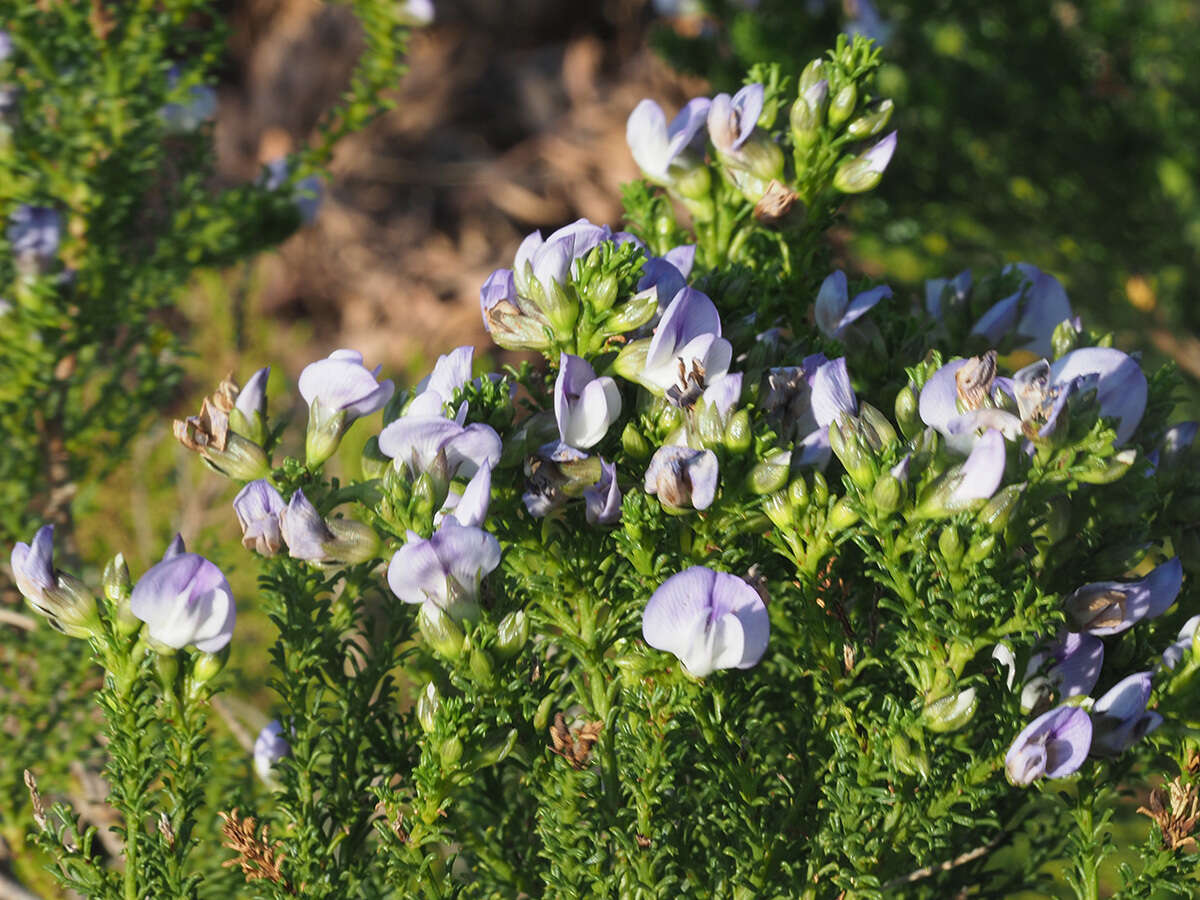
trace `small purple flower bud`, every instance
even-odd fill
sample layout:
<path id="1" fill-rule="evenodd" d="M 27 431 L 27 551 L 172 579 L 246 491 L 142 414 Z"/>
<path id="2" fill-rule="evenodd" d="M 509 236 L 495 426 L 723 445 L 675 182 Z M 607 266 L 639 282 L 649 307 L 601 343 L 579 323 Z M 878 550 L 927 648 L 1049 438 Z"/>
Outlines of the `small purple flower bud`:
<path id="1" fill-rule="evenodd" d="M 101 632 L 95 596 L 77 577 L 56 570 L 53 565 L 53 525 L 46 525 L 39 529 L 30 545 L 20 542 L 14 547 L 11 557 L 13 577 L 19 590 L 36 612 L 45 617 L 54 628 L 70 636 L 86 638 Z"/>
<path id="2" fill-rule="evenodd" d="M 229 413 L 229 430 L 260 446 L 266 442 L 267 434 L 267 411 L 266 388 L 271 368 L 265 367 L 254 373 L 246 383 L 237 393 L 233 409 Z"/>
<path id="3" fill-rule="evenodd" d="M 833 183 L 835 189 L 848 194 L 865 192 L 874 188 L 880 181 L 896 149 L 898 132 L 893 131 L 859 156 L 844 162 L 835 172 Z"/>
<path id="4" fill-rule="evenodd" d="M 1092 721 L 1082 708 L 1071 706 L 1060 706 L 1034 719 L 1017 737 L 1006 754 L 1005 767 L 1009 781 L 1017 787 L 1027 786 L 1040 777 L 1059 778 L 1075 772 L 1085 761 L 1092 739 Z"/>
<path id="5" fill-rule="evenodd" d="M 708 98 L 694 98 L 686 104 L 668 126 L 664 112 L 654 100 L 643 99 L 628 117 L 626 138 L 635 161 L 648 179 L 664 185 L 671 181 L 669 170 L 681 153 L 687 149 L 705 123 L 710 104 Z"/>
<path id="6" fill-rule="evenodd" d="M 1199 656 L 1195 649 L 1195 636 L 1200 625 L 1200 615 L 1196 615 L 1187 620 L 1178 634 L 1176 641 L 1164 650 L 1162 654 L 1162 667 L 1173 671 L 1183 658 L 1184 654 L 1191 651 L 1194 658 Z"/>
<path id="7" fill-rule="evenodd" d="M 739 577 L 696 565 L 669 578 L 653 593 L 643 614 L 643 638 L 652 647 L 674 654 L 693 677 L 702 678 L 719 668 L 751 668 L 761 660 L 769 641 L 770 627 L 766 604 L 757 591 Z"/>
<path id="8" fill-rule="evenodd" d="M 1094 732 L 1091 753 L 1096 756 L 1117 756 L 1162 724 L 1163 719 L 1158 713 L 1146 710 L 1152 687 L 1152 673 L 1147 671 L 1130 675 L 1120 681 L 1097 701 L 1092 708 L 1092 719 Z"/>
<path id="9" fill-rule="evenodd" d="M 322 562 L 330 559 L 328 546 L 335 538 L 322 517 L 301 489 L 297 489 L 286 507 L 277 512 L 280 532 L 292 558 L 313 562 Z"/>
<path id="10" fill-rule="evenodd" d="M 233 631 L 236 611 L 230 587 L 224 575 L 215 564 L 194 553 L 176 552 L 150 568 L 134 586 L 130 599 L 130 608 L 134 615 L 146 623 L 150 637 L 158 643 L 177 650 L 189 644 L 206 653 L 217 653 L 229 643 Z"/>
<path id="11" fill-rule="evenodd" d="M 718 462 L 714 452 L 707 450 L 695 450 L 687 446 L 667 445 L 659 449 L 652 458 L 645 474 L 644 488 L 647 493 L 656 495 L 668 510 L 679 511 L 693 508 L 699 510 L 707 509 L 715 498 L 718 480 Z"/>
<path id="12" fill-rule="evenodd" d="M 825 279 L 818 293 L 815 304 L 815 320 L 821 332 L 832 339 L 841 340 L 847 329 L 859 318 L 885 297 L 891 297 L 893 292 L 889 286 L 882 285 L 857 294 L 852 302 L 849 297 L 846 276 L 841 270 L 837 270 Z"/>
<path id="13" fill-rule="evenodd" d="M 283 729 L 281 723 L 277 720 L 271 720 L 260 732 L 255 741 L 253 749 L 253 759 L 255 771 L 263 781 L 268 782 L 272 781 L 272 771 L 275 764 L 281 759 L 292 754 L 289 742 L 283 737 Z"/>
<path id="14" fill-rule="evenodd" d="M 1178 557 L 1173 557 L 1155 568 L 1143 578 L 1130 582 L 1110 581 L 1083 585 L 1064 601 L 1068 625 L 1074 630 L 1102 636 L 1123 632 L 1142 619 L 1158 617 L 1174 603 L 1182 585 L 1182 566 Z"/>
<path id="15" fill-rule="evenodd" d="M 235 513 L 243 532 L 242 542 L 245 547 L 254 549 L 261 555 L 269 557 L 277 553 L 283 543 L 279 517 L 286 505 L 279 493 L 265 478 L 246 484 L 238 494 L 233 503 Z"/>
<path id="16" fill-rule="evenodd" d="M 407 543 L 396 552 L 388 568 L 387 576 L 389 587 L 398 598 L 407 603 L 435 605 L 455 619 L 475 619 L 478 614 L 478 596 L 482 579 L 499 565 L 501 553 L 499 543 L 493 536 L 479 528 L 462 526 L 450 516 L 430 539 L 423 539 L 411 531 Z"/>
<path id="17" fill-rule="evenodd" d="M 47 273 L 55 261 L 61 239 L 61 217 L 54 208 L 22 204 L 10 214 L 6 235 L 19 272 L 29 275 L 38 275 Z"/>
<path id="18" fill-rule="evenodd" d="M 19 590 L 24 597 L 40 609 L 45 602 L 45 592 L 53 589 L 55 585 L 55 571 L 53 565 L 53 525 L 45 525 L 38 530 L 31 544 L 17 543 L 12 552 L 11 563 L 13 577 Z"/>
<path id="19" fill-rule="evenodd" d="M 616 474 L 616 466 L 601 459 L 601 476 L 594 486 L 584 491 L 586 520 L 591 524 L 613 525 L 620 520 L 622 499 Z"/>
<path id="20" fill-rule="evenodd" d="M 609 377 L 597 377 L 593 368 L 585 359 L 563 352 L 560 356 L 560 367 L 554 388 L 554 408 L 561 441 L 578 449 L 590 448 L 602 440 L 609 427 L 621 413 L 621 396 L 615 381 Z"/>

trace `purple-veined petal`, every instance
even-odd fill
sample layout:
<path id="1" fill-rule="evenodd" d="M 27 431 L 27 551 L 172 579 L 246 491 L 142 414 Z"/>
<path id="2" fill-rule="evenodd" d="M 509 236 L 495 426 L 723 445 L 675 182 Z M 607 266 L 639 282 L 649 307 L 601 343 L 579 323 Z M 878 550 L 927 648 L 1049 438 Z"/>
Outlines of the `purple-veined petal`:
<path id="1" fill-rule="evenodd" d="M 1055 328 L 1063 321 L 1072 318 L 1073 314 L 1066 292 L 1057 278 L 1028 263 L 1017 263 L 1014 265 L 1032 285 L 1020 319 L 1016 325 L 1016 333 L 1029 341 L 1020 348 L 1048 358 L 1053 352 L 1051 339 Z"/>
<path id="2" fill-rule="evenodd" d="M 368 370 L 363 364 L 361 355 L 354 351 L 337 350 L 326 359 L 309 364 L 302 372 L 298 382 L 300 392 L 309 407 L 318 400 L 327 412 L 345 411 L 348 422 L 376 411 L 384 406 L 394 390 L 393 381 L 377 382 L 377 371 Z"/>
<path id="3" fill-rule="evenodd" d="M 945 434 L 950 422 L 960 415 L 957 405 L 957 387 L 956 374 L 958 370 L 968 363 L 969 359 L 958 359 L 944 365 L 931 375 L 922 389 L 919 399 L 918 408 L 922 422 Z"/>
<path id="4" fill-rule="evenodd" d="M 378 436 L 380 452 L 409 469 L 410 474 L 415 477 L 429 468 L 440 449 L 453 438 L 462 433 L 463 427 L 457 423 L 437 415 L 406 415 L 387 425 Z"/>
<path id="5" fill-rule="evenodd" d="M 449 474 L 471 478 L 484 463 L 494 468 L 499 462 L 502 451 L 502 441 L 491 426 L 481 423 L 474 423 L 467 426 L 444 443 L 441 449 L 445 452 Z"/>
<path id="6" fill-rule="evenodd" d="M 584 491 L 585 507 L 585 516 L 589 524 L 613 524 L 620 520 L 622 499 L 617 478 L 615 465 L 601 459 L 601 477 L 593 486 Z"/>
<path id="7" fill-rule="evenodd" d="M 507 269 L 497 269 L 486 280 L 480 291 L 480 301 L 484 324 L 489 330 L 487 312 L 503 300 L 515 304 L 516 296 L 516 290 L 513 270 Z"/>
<path id="8" fill-rule="evenodd" d="M 165 549 L 162 558 L 164 561 L 186 552 L 186 546 L 181 534 L 176 533 Z"/>
<path id="9" fill-rule="evenodd" d="M 839 332 L 846 328 L 875 306 L 883 299 L 893 297 L 893 292 L 889 285 L 879 285 L 856 295 L 844 311 L 839 322 Z"/>

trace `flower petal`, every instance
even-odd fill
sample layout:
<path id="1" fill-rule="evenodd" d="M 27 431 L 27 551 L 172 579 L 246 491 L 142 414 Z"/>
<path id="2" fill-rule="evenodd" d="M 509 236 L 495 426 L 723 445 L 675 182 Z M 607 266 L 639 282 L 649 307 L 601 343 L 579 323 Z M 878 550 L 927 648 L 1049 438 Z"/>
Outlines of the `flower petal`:
<path id="1" fill-rule="evenodd" d="M 1097 397 L 1102 415 L 1117 418 L 1116 444 L 1123 444 L 1130 438 L 1140 422 L 1145 409 L 1148 393 L 1147 380 L 1138 363 L 1126 354 L 1113 348 L 1089 347 L 1072 351 L 1054 363 L 1051 369 L 1052 379 L 1055 384 L 1065 384 L 1074 378 L 1095 374 L 1099 377 Z"/>

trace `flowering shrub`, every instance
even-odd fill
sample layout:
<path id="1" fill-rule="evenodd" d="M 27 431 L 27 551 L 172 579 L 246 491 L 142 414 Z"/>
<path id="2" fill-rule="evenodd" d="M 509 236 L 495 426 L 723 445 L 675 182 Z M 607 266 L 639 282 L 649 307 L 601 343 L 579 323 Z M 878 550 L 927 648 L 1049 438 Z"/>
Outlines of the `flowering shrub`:
<path id="1" fill-rule="evenodd" d="M 1023 265 L 935 282 L 917 299 L 829 272 L 825 235 L 845 195 L 872 190 L 903 143 L 887 126 L 893 103 L 874 92 L 878 52 L 861 36 L 809 64 L 796 84 L 761 66 L 738 94 L 695 99 L 672 122 L 652 99 L 631 111 L 628 143 L 648 182 L 628 187 L 626 232 L 581 220 L 543 237 L 537 232 L 481 287 L 481 317 L 499 347 L 540 353 L 541 361 L 476 375 L 469 346 L 441 357 L 426 381 L 402 391 L 350 349 L 313 363 L 298 378 L 309 412 L 304 441 L 270 417 L 255 374 L 244 392 L 227 380 L 175 434 L 216 472 L 244 484 L 234 505 L 245 551 L 259 559 L 259 602 L 273 622 L 274 719 L 240 761 L 209 751 L 203 724 L 234 629 L 234 600 L 219 568 L 178 544 L 135 582 L 119 557 L 109 564 L 99 594 L 54 568 L 49 530 L 13 550 L 13 569 L 33 608 L 72 635 L 87 636 L 107 674 L 101 690 L 124 871 L 103 867 L 67 807 L 34 799 L 36 841 L 58 858 L 63 885 L 91 896 L 198 896 L 213 812 L 248 896 L 950 896 L 1043 886 L 1056 859 L 1079 897 L 1097 897 L 1116 787 L 1171 779 L 1148 800 L 1152 832 L 1121 871 L 1125 896 L 1192 892 L 1200 747 L 1195 738 L 1199 660 L 1187 568 L 1196 562 L 1194 425 L 1171 425 L 1173 372 L 1150 372 L 1077 319 L 1054 276 Z M 361 477 L 332 478 L 325 467 L 354 421 L 382 409 L 383 426 L 360 454 Z M 263 786 L 205 805 L 201 786 L 216 765 L 258 772 Z"/>

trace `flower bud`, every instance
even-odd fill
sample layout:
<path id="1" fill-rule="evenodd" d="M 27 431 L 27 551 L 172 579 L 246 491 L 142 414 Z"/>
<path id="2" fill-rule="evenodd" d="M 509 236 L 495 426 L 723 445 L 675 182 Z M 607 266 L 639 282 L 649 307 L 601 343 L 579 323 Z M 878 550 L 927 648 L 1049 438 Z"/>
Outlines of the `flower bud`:
<path id="1" fill-rule="evenodd" d="M 517 729 L 514 728 L 497 732 L 487 738 L 480 749 L 471 759 L 472 768 L 477 770 L 497 764 L 507 758 L 516 745 L 518 734 Z"/>
<path id="2" fill-rule="evenodd" d="M 856 106 L 858 97 L 856 85 L 852 82 L 842 87 L 833 97 L 830 103 L 827 117 L 830 127 L 836 130 L 850 117 Z"/>
<path id="3" fill-rule="evenodd" d="M 528 618 L 523 610 L 518 610 L 508 614 L 502 619 L 498 627 L 497 644 L 497 652 L 503 660 L 509 659 L 521 652 L 527 643 L 529 636 L 529 625 Z"/>
<path id="4" fill-rule="evenodd" d="M 1051 345 L 1054 359 L 1058 360 L 1078 347 L 1080 340 L 1080 329 L 1072 319 L 1065 319 L 1054 328 L 1051 338 Z"/>
<path id="5" fill-rule="evenodd" d="M 439 748 L 439 755 L 442 766 L 444 770 L 451 770 L 456 767 L 462 757 L 464 748 L 461 740 L 456 735 L 444 740 Z"/>
<path id="6" fill-rule="evenodd" d="M 809 500 L 809 493 L 807 484 L 802 476 L 798 476 L 789 485 L 787 491 L 788 501 L 798 510 L 803 509 L 807 507 Z"/>
<path id="7" fill-rule="evenodd" d="M 789 472 L 789 465 L 764 461 L 757 464 L 748 475 L 748 486 L 753 493 L 760 495 L 769 494 L 779 490 L 786 485 Z"/>
<path id="8" fill-rule="evenodd" d="M 948 525 L 939 533 L 938 544 L 939 551 L 949 567 L 953 570 L 957 570 L 961 561 L 964 552 L 964 548 L 957 528 L 952 525 Z"/>
<path id="9" fill-rule="evenodd" d="M 800 76 L 798 88 L 800 95 L 804 93 L 818 82 L 826 77 L 824 60 L 820 58 L 816 58 L 807 63 Z"/>
<path id="10" fill-rule="evenodd" d="M 435 730 L 437 713 L 440 707 L 440 695 L 434 682 L 429 682 L 418 696 L 415 706 L 416 716 L 423 731 L 427 734 L 431 734 Z"/>
<path id="11" fill-rule="evenodd" d="M 438 654 L 450 661 L 454 661 L 461 657 L 463 650 L 464 635 L 461 628 L 440 606 L 432 602 L 426 602 L 421 605 L 418 615 L 418 627 L 427 644 Z"/>
<path id="12" fill-rule="evenodd" d="M 905 438 L 910 439 L 923 430 L 924 426 L 919 414 L 918 395 L 911 384 L 905 386 L 897 395 L 895 403 L 895 417 Z"/>
<path id="13" fill-rule="evenodd" d="M 967 725 L 975 714 L 978 704 L 977 691 L 973 688 L 944 696 L 925 705 L 922 716 L 925 724 L 929 730 L 942 733 L 955 731 Z"/>
<path id="14" fill-rule="evenodd" d="M 549 720 L 549 716 L 555 700 L 555 695 L 552 693 L 546 695 L 539 703 L 532 720 L 532 724 L 534 729 L 539 732 L 544 730 Z"/>
<path id="15" fill-rule="evenodd" d="M 896 477 L 889 473 L 884 473 L 876 482 L 872 490 L 872 500 L 877 510 L 886 515 L 894 512 L 903 504 L 904 487 Z"/>
<path id="16" fill-rule="evenodd" d="M 894 109 L 894 102 L 890 99 L 885 99 L 874 105 L 872 109 L 850 122 L 846 129 L 848 135 L 856 139 L 863 139 L 875 136 L 882 132 L 890 120 Z"/>
<path id="17" fill-rule="evenodd" d="M 843 162 L 836 170 L 833 181 L 834 188 L 848 194 L 865 192 L 871 190 L 879 183 L 896 147 L 896 132 L 894 131 L 858 156 Z"/>
<path id="18" fill-rule="evenodd" d="M 838 458 L 856 485 L 865 490 L 870 489 L 876 477 L 876 472 L 872 457 L 863 445 L 857 421 L 847 414 L 842 413 L 829 427 L 829 438 L 832 451 Z"/>
<path id="19" fill-rule="evenodd" d="M 619 287 L 618 279 L 613 274 L 608 274 L 593 280 L 587 287 L 585 296 L 593 310 L 597 312 L 606 311 L 612 307 L 618 295 Z"/>
<path id="20" fill-rule="evenodd" d="M 657 291 L 647 290 L 634 295 L 604 321 L 600 335 L 605 336 L 620 334 L 640 328 L 652 319 L 658 308 Z"/>
<path id="21" fill-rule="evenodd" d="M 1027 484 L 1023 482 L 1018 484 L 1008 485 L 999 490 L 977 514 L 976 521 L 987 528 L 994 534 L 1001 534 L 1007 527 L 1012 518 L 1014 512 L 1018 507 Z"/>
<path id="22" fill-rule="evenodd" d="M 812 502 L 819 508 L 823 508 L 826 504 L 829 498 L 829 494 L 827 482 L 824 476 L 821 472 L 815 471 L 812 477 L 813 482 L 811 494 Z"/>
<path id="23" fill-rule="evenodd" d="M 1088 458 L 1081 467 L 1077 468 L 1073 473 L 1076 479 L 1082 482 L 1094 484 L 1107 484 L 1118 480 L 1123 477 L 1135 461 L 1137 457 L 1137 451 L 1132 448 L 1128 448 L 1119 452 L 1106 461 L 1102 461 L 1093 457 Z"/>
<path id="24" fill-rule="evenodd" d="M 1053 546 L 1063 540 L 1069 534 L 1071 515 L 1070 502 L 1065 496 L 1057 495 L 1047 501 L 1043 524 L 1033 531 L 1033 536 L 1042 540 L 1049 546 Z"/>
<path id="25" fill-rule="evenodd" d="M 578 300 L 562 285 L 552 280 L 545 294 L 545 313 L 556 336 L 561 342 L 566 342 L 574 338 L 575 326 L 579 319 L 580 309 Z"/>
<path id="26" fill-rule="evenodd" d="M 794 510 L 788 499 L 787 492 L 778 492 L 767 497 L 763 505 L 763 510 L 772 523 L 780 529 L 788 529 L 793 525 Z"/>
<path id="27" fill-rule="evenodd" d="M 194 694 L 196 688 L 200 688 L 212 680 L 223 670 L 229 658 L 231 645 L 227 644 L 224 648 L 215 652 L 203 652 L 196 654 L 192 662 L 191 679 Z"/>
<path id="28" fill-rule="evenodd" d="M 873 438 L 872 443 L 873 449 L 877 452 L 892 445 L 898 441 L 897 433 L 889 420 L 884 416 L 882 412 L 868 403 L 864 402 L 860 404 L 859 417 L 865 425 L 870 426 Z"/>
<path id="29" fill-rule="evenodd" d="M 734 453 L 743 453 L 750 449 L 753 438 L 750 416 L 748 410 L 742 409 L 734 413 L 730 418 L 725 428 L 724 441 L 726 448 Z"/>
<path id="30" fill-rule="evenodd" d="M 651 454 L 653 449 L 631 420 L 626 425 L 621 434 L 621 443 L 625 452 L 636 459 L 647 459 Z"/>
<path id="31" fill-rule="evenodd" d="M 364 523 L 345 518 L 329 520 L 326 524 L 335 539 L 327 543 L 325 548 L 329 558 L 336 561 L 351 565 L 368 561 L 377 557 L 380 549 L 380 539 L 374 530 Z"/>
<path id="32" fill-rule="evenodd" d="M 392 460 L 381 452 L 377 434 L 368 439 L 364 447 L 360 460 L 362 475 L 365 480 L 370 480 L 383 478 L 391 465 Z"/>
<path id="33" fill-rule="evenodd" d="M 472 678 L 478 686 L 486 690 L 491 690 L 495 687 L 494 665 L 489 654 L 483 649 L 479 647 L 470 648 L 468 659 L 468 665 Z"/>
<path id="34" fill-rule="evenodd" d="M 612 371 L 629 381 L 637 381 L 645 366 L 651 338 L 643 338 L 626 344 L 621 350 L 612 364 Z"/>
<path id="35" fill-rule="evenodd" d="M 842 497 L 834 506 L 829 514 L 827 522 L 827 530 L 832 536 L 853 525 L 859 520 L 860 516 L 847 497 Z"/>
<path id="36" fill-rule="evenodd" d="M 102 578 L 102 588 L 104 596 L 110 601 L 114 603 L 127 599 L 132 589 L 132 582 L 128 566 L 122 554 L 118 553 L 106 564 Z"/>
<path id="37" fill-rule="evenodd" d="M 898 733 L 892 736 L 891 746 L 892 758 L 898 770 L 904 774 L 918 776 L 923 780 L 928 779 L 930 772 L 930 768 L 928 755 L 924 747 L 918 745 L 915 751 L 912 743 L 902 734 Z"/>

